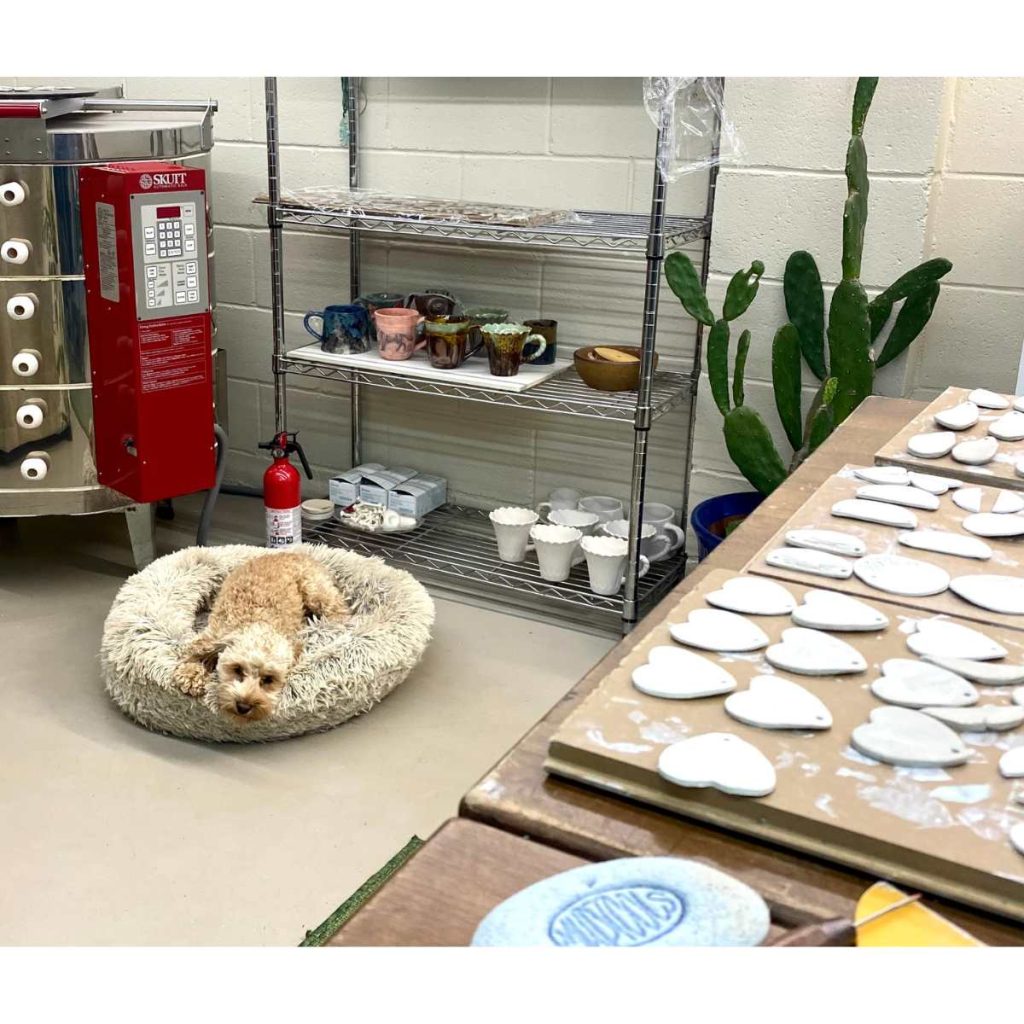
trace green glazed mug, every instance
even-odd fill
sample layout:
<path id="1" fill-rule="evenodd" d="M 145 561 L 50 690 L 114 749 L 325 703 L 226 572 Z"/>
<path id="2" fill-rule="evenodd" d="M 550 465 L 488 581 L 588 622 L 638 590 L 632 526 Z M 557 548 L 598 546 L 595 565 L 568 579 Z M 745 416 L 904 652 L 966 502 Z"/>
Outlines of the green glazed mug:
<path id="1" fill-rule="evenodd" d="M 475 347 L 471 347 L 471 325 L 467 318 L 444 317 L 426 321 L 423 326 L 428 356 L 431 366 L 441 369 L 455 369 L 482 347 L 482 340 L 477 342 Z"/>
<path id="2" fill-rule="evenodd" d="M 533 362 L 542 356 L 547 346 L 547 341 L 541 334 L 532 334 L 524 324 L 490 323 L 481 325 L 480 329 L 487 351 L 491 374 L 495 376 L 517 376 L 522 361 Z M 538 347 L 529 357 L 524 357 L 524 349 L 527 343 L 536 343 Z"/>

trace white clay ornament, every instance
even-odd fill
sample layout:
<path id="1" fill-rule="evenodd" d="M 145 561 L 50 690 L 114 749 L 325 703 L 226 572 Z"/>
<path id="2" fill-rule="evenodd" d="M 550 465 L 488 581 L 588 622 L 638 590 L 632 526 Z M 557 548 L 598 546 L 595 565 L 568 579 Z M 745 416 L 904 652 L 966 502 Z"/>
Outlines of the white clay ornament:
<path id="1" fill-rule="evenodd" d="M 858 559 L 854 564 L 854 572 L 861 581 L 874 588 L 902 596 L 930 596 L 944 592 L 949 586 L 950 576 L 944 569 L 928 562 L 896 555 L 878 554 Z"/>
<path id="2" fill-rule="evenodd" d="M 916 621 L 916 631 L 907 636 L 907 645 L 916 654 L 923 657 L 934 656 L 978 660 L 992 660 L 1006 657 L 1008 652 L 1004 647 L 976 629 L 956 623 L 949 619 L 936 617 Z"/>
<path id="3" fill-rule="evenodd" d="M 1019 778 L 1024 777 L 1024 746 L 1017 746 L 1003 753 L 999 762 L 999 771 L 1004 778 Z"/>
<path id="4" fill-rule="evenodd" d="M 984 495 L 980 487 L 965 487 L 959 489 L 952 495 L 952 499 L 955 505 L 965 511 L 972 513 L 981 513 Z"/>
<path id="5" fill-rule="evenodd" d="M 737 576 L 726 581 L 720 590 L 707 594 L 705 600 L 714 607 L 742 614 L 763 615 L 769 616 L 790 614 L 798 603 L 791 593 L 779 584 L 772 581 L 751 576 Z"/>
<path id="6" fill-rule="evenodd" d="M 951 451 L 952 458 L 956 461 L 966 465 L 980 466 L 991 462 L 998 452 L 998 441 L 992 436 L 979 439 L 966 441 L 956 444 Z"/>
<path id="7" fill-rule="evenodd" d="M 824 590 L 810 590 L 805 594 L 804 603 L 795 609 L 792 614 L 793 620 L 798 626 L 842 632 L 864 632 L 884 630 L 889 624 L 888 617 L 860 600 L 841 593 Z"/>
<path id="8" fill-rule="evenodd" d="M 939 431 L 914 435 L 907 442 L 907 449 L 910 454 L 923 459 L 932 459 L 944 457 L 950 453 L 957 441 L 957 435 L 950 431 Z"/>
<path id="9" fill-rule="evenodd" d="M 920 712 L 901 707 L 886 706 L 873 709 L 870 714 L 869 721 L 855 728 L 850 742 L 860 753 L 888 764 L 912 767 L 945 767 L 966 763 L 971 752 L 957 734 L 944 724 Z"/>
<path id="10" fill-rule="evenodd" d="M 869 483 L 879 484 L 906 485 L 910 482 L 910 475 L 904 467 L 894 466 L 866 466 L 864 467 L 853 467 L 853 472 L 856 477 Z"/>
<path id="11" fill-rule="evenodd" d="M 853 573 L 852 563 L 842 557 L 814 549 L 785 547 L 773 550 L 765 556 L 766 563 L 775 567 L 787 569 L 835 579 L 848 579 Z"/>
<path id="12" fill-rule="evenodd" d="M 969 707 L 923 707 L 922 711 L 958 732 L 997 732 L 1013 730 L 1024 723 L 1024 707 L 1017 707 L 1010 705 L 994 705 L 986 704 Z"/>
<path id="13" fill-rule="evenodd" d="M 799 627 L 791 627 L 782 631 L 782 641 L 767 648 L 765 658 L 773 667 L 803 675 L 837 675 L 865 671 L 868 665 L 860 652 L 846 642 L 821 631 Z"/>
<path id="14" fill-rule="evenodd" d="M 978 699 L 978 693 L 974 686 L 958 675 L 936 665 L 912 659 L 895 658 L 886 660 L 881 666 L 883 675 L 872 682 L 870 688 L 875 697 L 890 704 L 912 708 L 920 708 L 928 706 L 945 707 L 963 707 L 975 704 Z"/>
<path id="15" fill-rule="evenodd" d="M 1024 497 L 1014 492 L 1000 489 L 991 497 L 979 487 L 967 487 L 958 490 L 952 496 L 953 502 L 960 508 L 969 513 L 979 513 L 1010 514 L 1024 511 Z"/>
<path id="16" fill-rule="evenodd" d="M 819 529 L 796 529 L 787 531 L 784 538 L 787 545 L 815 550 L 841 556 L 860 557 L 867 553 L 866 544 L 860 539 L 849 534 L 838 531 Z"/>
<path id="17" fill-rule="evenodd" d="M 832 716 L 828 708 L 817 696 L 798 684 L 777 676 L 757 676 L 750 680 L 749 689 L 731 694 L 725 701 L 725 710 L 730 716 L 747 725 L 769 729 L 822 730 L 832 727 Z"/>
<path id="18" fill-rule="evenodd" d="M 911 471 L 908 475 L 910 484 L 935 495 L 941 495 L 952 489 L 956 489 L 962 486 L 961 481 L 942 476 Z"/>
<path id="19" fill-rule="evenodd" d="M 832 505 L 831 512 L 833 516 L 906 529 L 917 529 L 918 521 L 914 513 L 908 509 L 882 502 L 854 498 L 843 499 Z"/>
<path id="20" fill-rule="evenodd" d="M 907 547 L 960 557 L 984 560 L 991 558 L 992 548 L 977 537 L 935 529 L 922 529 L 915 531 L 900 532 L 897 537 L 899 543 Z"/>
<path id="21" fill-rule="evenodd" d="M 774 790 L 776 783 L 776 772 L 770 761 L 756 747 L 732 733 L 705 733 L 670 745 L 663 750 L 658 761 L 658 774 L 672 783 L 686 787 L 705 788 L 712 787 L 729 794 L 754 797 L 766 796 Z"/>
<path id="22" fill-rule="evenodd" d="M 632 674 L 632 681 L 637 690 L 651 696 L 669 699 L 691 699 L 712 696 L 730 692 L 736 689 L 737 683 L 734 677 L 722 667 L 699 655 L 681 648 L 655 647 L 649 654 L 647 664 L 638 667 Z"/>
<path id="23" fill-rule="evenodd" d="M 968 396 L 968 400 L 981 408 L 997 410 L 1007 409 L 1010 405 L 1010 401 L 1003 396 L 986 389 L 974 389 Z"/>
<path id="24" fill-rule="evenodd" d="M 939 507 L 939 498 L 935 495 L 911 486 L 903 486 L 883 484 L 867 484 L 857 489 L 856 498 L 883 502 L 928 511 L 936 511 Z"/>
<path id="25" fill-rule="evenodd" d="M 966 401 L 957 405 L 938 412 L 934 415 L 934 419 L 939 426 L 951 431 L 961 431 L 969 428 L 977 423 L 980 415 L 978 406 L 973 401 Z"/>
<path id="26" fill-rule="evenodd" d="M 990 574 L 982 574 L 956 577 L 950 581 L 950 589 L 962 599 L 986 610 L 1009 615 L 1024 615 L 1024 578 Z"/>
<path id="27" fill-rule="evenodd" d="M 697 609 L 690 612 L 686 623 L 670 624 L 669 630 L 673 639 L 682 644 L 701 649 L 726 653 L 748 652 L 761 649 L 769 644 L 769 637 L 755 624 L 735 613 L 714 609 Z"/>
<path id="28" fill-rule="evenodd" d="M 1010 664 L 1002 662 L 980 661 L 967 658 L 945 657 L 939 655 L 925 654 L 924 659 L 974 682 L 989 686 L 1006 686 L 1024 683 L 1024 666 Z"/>
<path id="29" fill-rule="evenodd" d="M 992 512 L 983 512 L 967 516 L 961 524 L 964 529 L 976 536 L 988 538 L 1015 537 L 1024 534 L 1024 516 L 1005 515 Z"/>
<path id="30" fill-rule="evenodd" d="M 1024 496 L 1016 492 L 1000 489 L 997 493 L 991 511 L 996 514 L 1013 514 L 1024 511 Z"/>
<path id="31" fill-rule="evenodd" d="M 1024 413 L 1017 411 L 1010 411 L 989 424 L 989 434 L 1002 441 L 1015 442 L 1024 439 Z"/>

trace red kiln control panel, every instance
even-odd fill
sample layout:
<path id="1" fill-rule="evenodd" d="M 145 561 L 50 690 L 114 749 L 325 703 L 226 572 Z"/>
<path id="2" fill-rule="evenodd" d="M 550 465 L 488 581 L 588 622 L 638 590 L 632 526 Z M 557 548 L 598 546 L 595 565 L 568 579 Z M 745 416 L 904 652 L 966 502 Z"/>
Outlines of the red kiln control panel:
<path id="1" fill-rule="evenodd" d="M 99 482 L 143 503 L 208 489 L 214 483 L 215 455 L 211 344 L 212 327 L 209 297 L 205 171 L 167 163 L 139 162 L 81 168 L 79 176 L 95 430 L 95 447 Z"/>

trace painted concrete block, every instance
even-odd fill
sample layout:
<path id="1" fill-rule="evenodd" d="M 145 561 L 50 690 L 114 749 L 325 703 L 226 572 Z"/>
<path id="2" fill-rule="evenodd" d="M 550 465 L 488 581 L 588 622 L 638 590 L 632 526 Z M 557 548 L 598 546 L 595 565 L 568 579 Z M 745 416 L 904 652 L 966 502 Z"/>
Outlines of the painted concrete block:
<path id="1" fill-rule="evenodd" d="M 960 172 L 979 172 L 999 174 L 1024 174 L 1024 140 L 1020 128 L 1024 118 L 1024 79 L 1017 77 L 991 78 L 964 77 L 956 79 L 954 117 L 951 123 L 947 163 L 948 170 Z"/>
<path id="2" fill-rule="evenodd" d="M 643 106 L 642 79 L 633 77 L 607 78 L 555 78 L 552 82 L 550 140 L 552 153 L 560 155 L 609 156 L 649 158 L 655 149 L 656 131 Z"/>
<path id="3" fill-rule="evenodd" d="M 245 77 L 225 76 L 205 78 L 179 77 L 132 77 L 125 79 L 125 96 L 132 99 L 186 100 L 199 101 L 215 99 L 219 108 L 213 117 L 215 146 L 223 141 L 264 141 L 265 133 L 260 122 L 254 121 L 253 96 L 258 87 L 262 106 L 262 80 Z"/>
<path id="4" fill-rule="evenodd" d="M 327 394 L 303 390 L 293 379 L 288 389 L 288 430 L 299 432 L 299 439 L 311 463 L 327 467 L 345 467 L 349 464 L 350 440 L 350 418 L 348 396 L 342 393 Z M 273 430 L 274 418 L 274 402 L 273 389 L 268 385 L 260 385 L 260 413 L 264 431 Z"/>
<path id="5" fill-rule="evenodd" d="M 217 308 L 215 316 L 217 328 L 216 343 L 227 351 L 229 378 L 269 383 L 271 379 L 271 356 L 272 350 L 271 317 L 269 311 L 251 306 L 237 306 L 221 303 Z"/>
<path id="6" fill-rule="evenodd" d="M 214 264 L 214 273 L 216 288 L 216 297 L 218 302 L 244 305 L 253 303 L 255 299 L 256 283 L 252 242 L 253 234 L 250 230 L 223 225 L 217 225 L 214 230 L 215 257 Z"/>
<path id="7" fill-rule="evenodd" d="M 228 386 L 229 440 L 228 445 L 229 449 L 242 450 L 254 455 L 258 454 L 257 444 L 264 439 L 260 416 L 260 395 L 257 383 L 229 379 Z M 272 430 L 272 419 L 267 433 Z"/>
<path id="8" fill-rule="evenodd" d="M 624 159 L 527 157 L 468 155 L 463 158 L 462 197 L 470 200 L 531 205 L 561 209 L 624 210 L 630 201 L 630 162 Z"/>
<path id="9" fill-rule="evenodd" d="M 670 215 L 693 217 L 704 217 L 707 203 L 708 170 L 700 169 L 682 175 L 675 181 L 667 184 L 666 213 Z M 649 215 L 651 205 L 654 175 L 654 158 L 636 158 L 631 161 L 631 196 L 628 210 L 635 213 Z"/>
<path id="10" fill-rule="evenodd" d="M 379 189 L 401 195 L 424 196 L 443 198 L 459 197 L 460 191 L 462 157 L 458 155 L 417 153 L 413 154 L 399 151 L 369 150 L 361 153 L 361 180 L 365 186 Z M 345 175 L 341 180 L 347 182 L 347 165 Z"/>

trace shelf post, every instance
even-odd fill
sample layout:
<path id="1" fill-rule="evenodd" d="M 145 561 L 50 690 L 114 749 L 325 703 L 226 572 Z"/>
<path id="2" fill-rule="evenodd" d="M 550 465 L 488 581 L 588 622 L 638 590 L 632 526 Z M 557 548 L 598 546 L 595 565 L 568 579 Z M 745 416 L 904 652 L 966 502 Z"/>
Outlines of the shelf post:
<path id="1" fill-rule="evenodd" d="M 273 349 L 272 366 L 274 390 L 275 434 L 286 430 L 287 410 L 286 377 L 280 366 L 284 350 L 283 231 L 278 212 L 280 200 L 280 178 L 277 83 L 276 77 L 266 77 L 265 83 L 266 138 L 267 144 L 268 192 L 269 203 L 267 213 L 270 244 Z"/>
<path id="2" fill-rule="evenodd" d="M 641 363 L 634 421 L 634 441 L 629 514 L 629 547 L 626 570 L 622 622 L 623 632 L 627 632 L 637 622 L 641 531 L 646 478 L 648 438 L 651 422 L 651 401 L 661 272 L 664 255 L 664 226 L 666 191 L 665 179 L 655 158 L 650 219 L 646 252 L 646 271 L 641 342 Z M 658 131 L 655 153 L 657 157 L 664 125 Z"/>
<path id="3" fill-rule="evenodd" d="M 346 116 L 348 127 L 348 175 L 350 190 L 359 187 L 359 165 L 358 100 L 359 78 L 349 77 L 345 81 Z M 359 384 L 354 382 L 350 386 L 350 431 L 351 441 L 350 454 L 352 467 L 361 463 L 361 394 Z M 361 292 L 361 233 L 353 227 L 349 232 L 350 290 L 350 302 L 354 303 Z"/>

